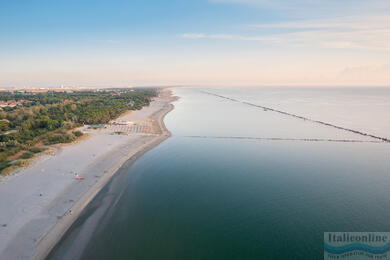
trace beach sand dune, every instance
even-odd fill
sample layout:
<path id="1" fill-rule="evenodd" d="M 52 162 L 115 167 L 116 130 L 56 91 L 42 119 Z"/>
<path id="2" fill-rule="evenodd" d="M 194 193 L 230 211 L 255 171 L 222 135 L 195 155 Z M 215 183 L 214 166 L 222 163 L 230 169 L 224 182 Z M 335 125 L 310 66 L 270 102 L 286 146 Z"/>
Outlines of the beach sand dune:
<path id="1" fill-rule="evenodd" d="M 97 130 L 88 130 L 89 136 L 74 144 L 61 146 L 54 154 L 43 155 L 31 166 L 21 170 L 16 174 L 1 179 L 0 186 L 0 253 L 1 259 L 43 259 L 66 231 L 77 218 L 83 209 L 104 186 L 118 169 L 129 159 L 154 147 L 170 136 L 169 132 L 163 124 L 163 118 L 174 107 L 171 103 L 174 99 L 168 89 L 164 89 L 159 96 L 148 107 L 123 115 L 119 120 L 135 122 L 140 125 L 145 126 L 139 131 L 131 131 L 121 134 L 117 133 L 116 128 Z"/>

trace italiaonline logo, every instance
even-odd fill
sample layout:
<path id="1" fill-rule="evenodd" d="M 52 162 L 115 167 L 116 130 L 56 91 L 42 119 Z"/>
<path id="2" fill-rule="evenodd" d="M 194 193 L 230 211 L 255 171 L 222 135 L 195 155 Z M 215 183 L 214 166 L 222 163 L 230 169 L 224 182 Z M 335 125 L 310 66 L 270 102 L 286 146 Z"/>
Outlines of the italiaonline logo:
<path id="1" fill-rule="evenodd" d="M 390 259 L 390 232 L 324 232 L 324 259 Z"/>

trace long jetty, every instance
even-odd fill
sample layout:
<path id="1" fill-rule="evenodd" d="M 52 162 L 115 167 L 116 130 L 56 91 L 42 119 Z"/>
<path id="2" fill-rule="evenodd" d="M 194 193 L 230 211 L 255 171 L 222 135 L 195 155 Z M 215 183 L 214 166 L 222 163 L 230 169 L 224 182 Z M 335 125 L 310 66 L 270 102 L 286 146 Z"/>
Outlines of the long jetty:
<path id="1" fill-rule="evenodd" d="M 214 96 L 232 101 L 263 109 L 265 111 L 269 111 L 277 113 L 296 118 L 302 120 L 311 122 L 342 130 L 349 132 L 351 132 L 362 136 L 369 137 L 379 140 L 383 142 L 390 143 L 390 139 L 388 138 L 375 135 L 352 129 L 336 125 L 322 121 L 313 119 L 307 117 L 301 116 L 291 113 L 276 109 L 260 105 L 255 104 L 248 102 L 239 100 L 221 95 L 205 91 L 200 91 L 203 93 Z"/>
<path id="2" fill-rule="evenodd" d="M 345 139 L 341 139 L 319 138 L 292 138 L 270 137 L 256 137 L 236 136 L 180 136 L 183 137 L 189 138 L 210 139 L 231 139 L 244 140 L 248 140 L 279 141 L 294 141 L 315 142 L 333 142 L 352 143 L 384 143 L 383 141 L 375 140 L 367 140 Z"/>

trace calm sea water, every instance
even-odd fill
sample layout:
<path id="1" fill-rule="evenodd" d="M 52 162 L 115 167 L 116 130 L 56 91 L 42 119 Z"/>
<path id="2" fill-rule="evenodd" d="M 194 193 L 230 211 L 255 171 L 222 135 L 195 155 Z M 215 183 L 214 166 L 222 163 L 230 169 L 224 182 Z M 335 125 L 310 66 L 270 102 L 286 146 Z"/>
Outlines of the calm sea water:
<path id="1" fill-rule="evenodd" d="M 167 116 L 165 121 L 173 136 L 135 162 L 131 167 L 123 169 L 118 175 L 98 196 L 53 252 L 49 259 L 241 259 L 323 259 L 323 233 L 327 231 L 390 231 L 390 143 L 371 143 L 374 139 L 294 118 L 202 93 L 199 89 L 174 89 L 181 98 L 175 103 L 176 109 Z M 374 134 L 384 136 L 389 133 L 390 91 L 373 89 L 340 89 L 336 90 L 288 89 L 202 89 L 206 91 L 276 108 Z M 363 141 L 353 142 L 303 141 L 312 138 Z M 271 140 L 266 138 L 297 139 L 293 140 Z"/>

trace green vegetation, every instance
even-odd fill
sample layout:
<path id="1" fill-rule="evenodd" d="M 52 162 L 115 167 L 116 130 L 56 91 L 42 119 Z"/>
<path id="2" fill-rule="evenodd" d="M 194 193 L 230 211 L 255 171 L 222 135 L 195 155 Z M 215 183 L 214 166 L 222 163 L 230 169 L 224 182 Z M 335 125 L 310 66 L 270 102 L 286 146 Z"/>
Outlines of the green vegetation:
<path id="1" fill-rule="evenodd" d="M 79 131 L 71 131 L 75 128 L 87 124 L 104 124 L 117 117 L 126 110 L 140 110 L 143 106 L 148 105 L 152 97 L 156 96 L 157 92 L 155 89 L 108 89 L 100 91 L 77 91 L 72 93 L 60 92 L 32 93 L 26 92 L 22 93 L 0 92 L 0 101 L 8 101 L 13 100 L 20 103 L 16 107 L 6 106 L 0 109 L 0 172 L 8 167 L 12 165 L 17 165 L 21 159 L 27 159 L 44 150 L 46 145 L 61 143 L 70 143 L 84 134 Z"/>
<path id="2" fill-rule="evenodd" d="M 30 149 L 29 147 L 29 151 L 33 153 L 39 153 L 46 150 L 46 148 L 35 147 L 31 147 Z"/>
<path id="3" fill-rule="evenodd" d="M 73 133 L 72 131 L 73 135 L 76 135 L 74 136 L 79 137 L 83 135 L 84 134 L 80 131 L 74 131 Z"/>
<path id="4" fill-rule="evenodd" d="M 26 152 L 22 154 L 20 158 L 23 159 L 28 159 L 32 157 L 33 157 L 34 154 L 30 152 Z"/>

